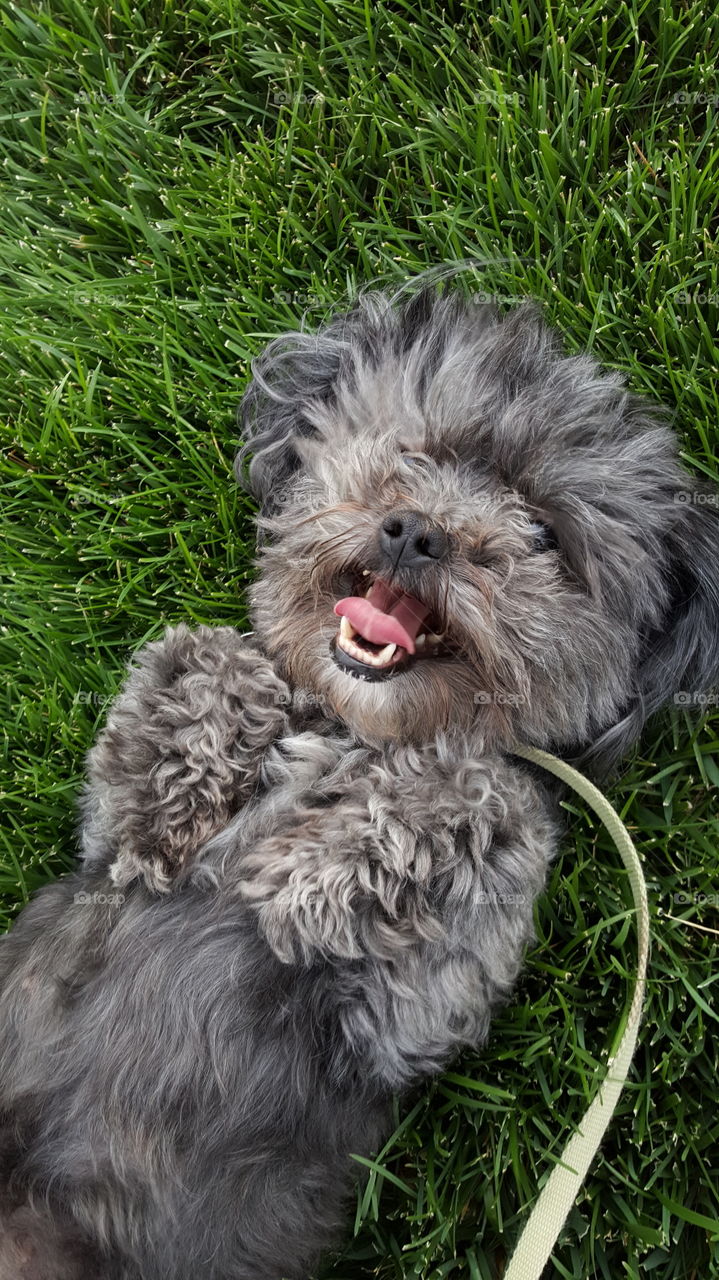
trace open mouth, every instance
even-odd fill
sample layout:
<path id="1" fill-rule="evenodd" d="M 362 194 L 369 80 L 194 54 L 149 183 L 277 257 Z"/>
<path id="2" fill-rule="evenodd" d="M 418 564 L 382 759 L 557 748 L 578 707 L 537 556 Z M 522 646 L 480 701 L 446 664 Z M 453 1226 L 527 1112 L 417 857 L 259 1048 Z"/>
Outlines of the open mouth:
<path id="1" fill-rule="evenodd" d="M 334 608 L 335 614 L 341 618 L 340 627 L 331 644 L 332 656 L 339 667 L 353 677 L 370 681 L 382 680 L 404 671 L 417 660 L 436 656 L 441 651 L 443 638 L 432 629 L 432 619 L 429 607 L 415 597 L 376 578 L 363 595 L 348 596 L 338 601 Z"/>

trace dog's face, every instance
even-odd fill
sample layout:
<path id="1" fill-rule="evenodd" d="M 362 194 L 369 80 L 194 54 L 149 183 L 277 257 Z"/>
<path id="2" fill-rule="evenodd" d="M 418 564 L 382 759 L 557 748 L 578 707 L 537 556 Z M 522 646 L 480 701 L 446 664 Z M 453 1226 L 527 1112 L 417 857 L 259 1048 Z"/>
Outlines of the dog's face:
<path id="1" fill-rule="evenodd" d="M 261 552 L 261 575 L 252 595 L 255 628 L 264 646 L 293 685 L 308 690 L 366 740 L 426 741 L 440 730 L 477 724 L 488 742 L 505 747 L 522 740 L 571 752 L 599 744 L 613 756 L 637 735 L 644 718 L 677 690 L 706 686 L 716 677 L 719 622 L 719 520 L 676 461 L 676 443 L 656 411 L 626 393 L 618 376 L 603 374 L 588 356 L 566 358 L 531 306 L 519 309 L 501 322 L 490 307 L 424 292 L 399 306 L 374 294 L 315 338 L 297 334 L 271 344 L 259 362 L 243 405 L 253 487 L 264 507 L 267 538 Z"/>

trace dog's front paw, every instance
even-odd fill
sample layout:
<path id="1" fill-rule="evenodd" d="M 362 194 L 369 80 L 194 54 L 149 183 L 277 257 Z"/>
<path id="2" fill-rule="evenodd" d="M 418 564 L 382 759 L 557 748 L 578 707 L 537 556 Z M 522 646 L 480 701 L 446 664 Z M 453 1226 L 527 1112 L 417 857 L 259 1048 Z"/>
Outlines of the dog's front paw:
<path id="1" fill-rule="evenodd" d="M 110 713 L 106 727 L 88 757 L 88 783 L 84 798 L 83 852 L 87 859 L 110 861 L 113 882 L 124 886 L 140 875 L 154 891 L 167 891 L 202 845 L 225 824 L 249 796 L 258 778 L 264 749 L 284 730 L 289 691 L 266 658 L 233 628 L 200 627 L 193 631 L 183 625 L 168 630 L 162 640 L 147 645 L 140 653 Z"/>

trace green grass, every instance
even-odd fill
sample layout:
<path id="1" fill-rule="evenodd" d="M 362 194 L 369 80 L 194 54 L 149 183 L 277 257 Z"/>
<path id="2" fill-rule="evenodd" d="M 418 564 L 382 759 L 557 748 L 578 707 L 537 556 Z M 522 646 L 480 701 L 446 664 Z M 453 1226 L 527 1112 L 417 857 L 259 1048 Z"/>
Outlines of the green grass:
<path id="1" fill-rule="evenodd" d="M 717 374 L 718 18 L 698 3 L 514 3 L 288 0 L 117 3 L 92 10 L 77 0 L 0 5 L 0 376 L 2 380 L 2 662 L 5 684 L 0 904 L 6 924 L 39 885 L 73 864 L 73 805 L 85 755 L 132 649 L 171 621 L 245 624 L 244 588 L 252 569 L 251 509 L 231 483 L 235 410 L 253 353 L 303 314 L 309 327 L 369 278 L 396 281 L 434 262 L 471 257 L 486 261 L 481 288 L 508 303 L 531 293 L 563 331 L 570 350 L 586 347 L 674 409 L 687 465 L 717 480 Z M 537 912 L 538 937 L 515 1001 L 497 1018 L 491 1042 L 398 1110 L 398 1130 L 372 1171 L 347 1250 L 324 1268 L 323 1278 L 497 1277 L 539 1186 L 591 1095 L 624 1000 L 635 951 L 622 875 L 608 839 L 570 802 L 565 852 Z M 719 720 L 681 711 L 656 722 L 610 794 L 636 836 L 650 878 L 653 936 L 648 1008 L 636 1060 L 616 1119 L 560 1240 L 548 1276 L 701 1280 L 719 1273 L 717 1062 L 717 824 L 713 793 L 719 778 Z"/>

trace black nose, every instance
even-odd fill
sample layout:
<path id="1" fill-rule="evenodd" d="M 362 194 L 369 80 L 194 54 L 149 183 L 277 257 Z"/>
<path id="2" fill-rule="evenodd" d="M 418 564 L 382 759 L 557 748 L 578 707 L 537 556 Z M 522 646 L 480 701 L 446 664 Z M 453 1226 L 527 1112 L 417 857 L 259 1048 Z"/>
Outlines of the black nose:
<path id="1" fill-rule="evenodd" d="M 395 511 L 386 516 L 382 522 L 380 533 L 380 546 L 390 559 L 394 568 L 418 568 L 443 559 L 448 549 L 448 538 L 444 531 L 422 514 L 411 511 Z"/>

